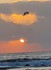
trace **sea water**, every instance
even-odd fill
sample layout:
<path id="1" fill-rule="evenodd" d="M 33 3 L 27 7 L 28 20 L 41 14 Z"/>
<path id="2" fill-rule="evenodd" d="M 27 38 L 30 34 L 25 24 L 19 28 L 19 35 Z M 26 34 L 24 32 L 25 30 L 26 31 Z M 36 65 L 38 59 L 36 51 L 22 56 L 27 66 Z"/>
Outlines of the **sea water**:
<path id="1" fill-rule="evenodd" d="M 12 53 L 8 54 L 0 54 L 0 68 L 17 68 L 30 67 L 47 67 L 51 66 L 51 52 L 41 52 L 37 53 L 39 52 L 35 52 L 33 53 L 14 53 L 10 54 Z"/>

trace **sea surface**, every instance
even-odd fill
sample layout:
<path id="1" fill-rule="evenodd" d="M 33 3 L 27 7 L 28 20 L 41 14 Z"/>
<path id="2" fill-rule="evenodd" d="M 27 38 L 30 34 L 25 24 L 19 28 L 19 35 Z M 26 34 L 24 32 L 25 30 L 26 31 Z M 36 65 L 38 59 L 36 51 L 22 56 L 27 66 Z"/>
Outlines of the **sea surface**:
<path id="1" fill-rule="evenodd" d="M 37 68 L 42 67 L 51 67 L 51 52 L 35 52 L 33 53 L 14 53 L 4 54 L 0 54 L 0 69 L 4 69 L 15 68 L 19 69 L 20 68 L 20 70 L 21 70 L 21 68 L 28 68 L 26 67 L 31 68 L 33 68 L 31 67 L 35 68 L 39 67 Z M 30 69 L 29 68 L 29 70 L 30 70 Z M 32 69 L 32 70 L 33 70 L 34 69 Z M 40 70 L 40 69 L 39 68 L 39 70 Z M 44 70 L 45 70 L 45 69 L 44 68 Z"/>

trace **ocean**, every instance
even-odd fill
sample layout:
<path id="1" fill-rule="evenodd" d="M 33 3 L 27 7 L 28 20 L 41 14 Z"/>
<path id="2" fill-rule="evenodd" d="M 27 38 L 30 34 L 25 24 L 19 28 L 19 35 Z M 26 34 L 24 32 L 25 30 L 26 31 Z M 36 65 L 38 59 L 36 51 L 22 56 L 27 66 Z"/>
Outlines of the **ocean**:
<path id="1" fill-rule="evenodd" d="M 51 52 L 33 52 L 32 53 L 30 52 L 30 53 L 9 53 L 9 54 L 0 54 L 0 69 L 4 70 L 3 69 L 10 69 L 11 68 L 13 70 L 15 69 L 15 70 L 19 70 L 20 69 L 20 70 L 38 70 L 38 68 L 42 68 L 42 67 L 44 68 L 45 67 L 47 68 L 47 67 L 50 67 L 50 69 L 48 69 L 49 70 L 51 69 Z M 28 69 L 26 69 L 27 67 Z M 39 70 L 41 70 L 41 69 L 39 69 Z M 45 69 L 42 69 L 45 70 Z M 35 69 L 34 68 L 35 68 Z M 37 68 L 37 69 L 36 69 Z M 47 70 L 47 69 L 46 70 Z"/>

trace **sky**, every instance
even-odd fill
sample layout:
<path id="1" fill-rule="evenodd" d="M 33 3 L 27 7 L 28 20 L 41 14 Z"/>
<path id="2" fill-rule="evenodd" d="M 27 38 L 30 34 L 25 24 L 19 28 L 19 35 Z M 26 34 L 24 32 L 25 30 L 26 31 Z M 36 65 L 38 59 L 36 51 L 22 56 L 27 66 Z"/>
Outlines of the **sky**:
<path id="1" fill-rule="evenodd" d="M 28 1 L 37 1 L 42 2 L 51 1 L 51 0 L 0 0 L 0 3 L 12 3 L 17 2 Z"/>
<path id="2" fill-rule="evenodd" d="M 0 53 L 15 53 L 30 52 L 38 52 L 51 51 L 51 1 L 49 0 L 42 0 L 44 1 L 40 0 L 0 0 Z M 25 12 L 29 12 L 29 14 L 24 15 Z"/>

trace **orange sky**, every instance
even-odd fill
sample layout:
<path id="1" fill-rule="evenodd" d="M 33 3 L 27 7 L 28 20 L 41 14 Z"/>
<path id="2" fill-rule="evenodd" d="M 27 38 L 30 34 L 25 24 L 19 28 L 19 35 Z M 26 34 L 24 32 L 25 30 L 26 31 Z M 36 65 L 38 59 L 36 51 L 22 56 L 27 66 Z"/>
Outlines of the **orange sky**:
<path id="1" fill-rule="evenodd" d="M 43 48 L 43 46 L 37 43 L 32 44 L 34 43 L 29 44 L 31 43 L 22 43 L 18 40 L 14 40 L 12 41 L 0 41 L 0 53 L 15 53 L 28 52 L 34 52 L 47 51 L 47 49 Z"/>

